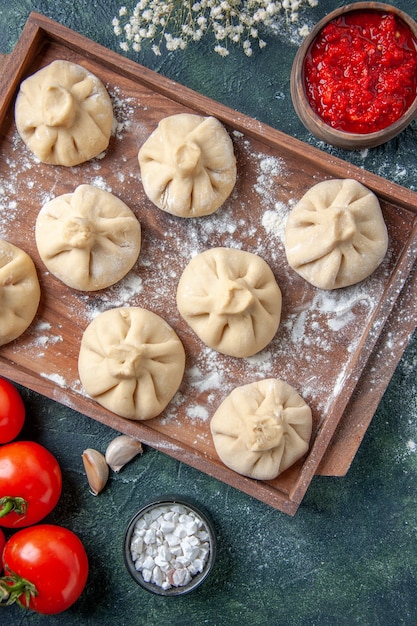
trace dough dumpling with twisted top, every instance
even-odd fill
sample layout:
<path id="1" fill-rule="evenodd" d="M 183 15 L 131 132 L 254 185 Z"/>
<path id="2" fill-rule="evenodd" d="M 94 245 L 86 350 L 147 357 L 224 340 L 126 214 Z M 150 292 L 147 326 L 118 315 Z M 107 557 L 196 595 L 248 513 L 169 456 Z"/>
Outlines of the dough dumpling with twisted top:
<path id="1" fill-rule="evenodd" d="M 93 291 L 105 288 L 117 282 L 124 277 L 137 261 L 141 245 L 141 226 L 135 215 L 127 205 L 111 193 L 90 185 L 80 185 L 73 193 L 65 194 L 55 198 L 42 207 L 37 217 L 35 233 L 38 250 L 41 258 L 50 272 L 70 287 L 83 291 Z"/>
<path id="2" fill-rule="evenodd" d="M 18 94 L 15 107 L 15 119 L 18 132 L 31 151 L 43 162 L 54 165 L 74 166 L 94 158 L 108 147 L 113 123 L 113 112 L 111 100 L 107 91 L 99 78 L 78 64 L 62 60 L 56 60 L 23 81 Z"/>
<path id="3" fill-rule="evenodd" d="M 311 188 L 301 199 L 289 215 L 286 226 L 285 247 L 288 263 L 297 273 L 314 286 L 327 290 L 345 287 L 360 282 L 372 273 L 381 263 L 387 251 L 388 243 L 388 234 L 378 199 L 374 193 L 354 179 L 333 179 L 321 182 Z"/>
<path id="4" fill-rule="evenodd" d="M 194 257 L 183 271 L 177 289 L 177 304 L 180 314 L 204 343 L 210 347 L 229 356 L 248 357 L 262 350 L 273 338 L 278 328 L 281 314 L 282 300 L 281 291 L 269 266 L 259 255 L 236 249 L 218 247 L 210 249 Z"/>
<path id="5" fill-rule="evenodd" d="M 34 263 L 28 254 L 18 247 L 0 239 L 0 346 L 8 343 L 19 337 L 31 324 L 37 312 L 40 299 L 40 287 Z"/>
<path id="6" fill-rule="evenodd" d="M 172 399 L 180 385 L 183 377 L 185 364 L 185 352 L 179 337 L 167 322 L 151 311 L 137 307 L 123 307 L 108 310 L 98 315 L 84 331 L 80 347 L 78 364 L 80 379 L 88 395 L 101 405 L 122 417 L 134 420 L 147 420 L 159 415 Z"/>
<path id="7" fill-rule="evenodd" d="M 207 215 L 216 211 L 226 200 L 234 187 L 236 179 L 236 162 L 232 141 L 225 128 L 216 118 L 184 113 L 171 116 L 162 119 L 155 130 L 141 147 L 138 154 L 143 187 L 150 200 L 159 208 L 174 215 L 187 218 Z"/>
<path id="8" fill-rule="evenodd" d="M 221 460 L 226 466 L 240 474 L 259 480 L 272 480 L 306 454 L 308 450 L 312 431 L 312 413 L 309 407 L 293 387 L 280 379 L 264 379 L 234 389 L 221 404 L 213 416 L 210 425 L 214 446 Z"/>

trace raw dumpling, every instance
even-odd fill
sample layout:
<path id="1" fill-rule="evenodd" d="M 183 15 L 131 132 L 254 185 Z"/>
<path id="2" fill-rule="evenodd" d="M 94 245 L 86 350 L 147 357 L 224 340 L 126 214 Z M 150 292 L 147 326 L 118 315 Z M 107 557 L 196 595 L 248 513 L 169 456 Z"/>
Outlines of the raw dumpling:
<path id="1" fill-rule="evenodd" d="M 159 208 L 169 213 L 182 217 L 197 217 L 213 213 L 223 204 L 233 189 L 236 179 L 236 162 L 232 141 L 225 128 L 216 118 L 184 113 L 163 118 L 156 129 L 142 146 L 138 154 L 143 186 L 148 197 Z"/>
<path id="2" fill-rule="evenodd" d="M 205 344 L 214 349 L 229 356 L 242 357 L 250 356 L 260 351 L 272 340 L 279 326 L 282 302 L 281 291 L 269 266 L 261 257 L 245 251 L 220 247 L 210 249 L 194 257 L 184 270 L 177 287 L 177 304 L 180 314 Z"/>
<path id="3" fill-rule="evenodd" d="M 318 183 L 305 194 L 289 215 L 286 226 L 285 247 L 288 263 L 299 274 L 312 285 L 326 290 L 345 287 L 361 281 L 371 274 L 381 263 L 387 251 L 388 243 L 388 233 L 377 196 L 359 182 L 351 179 L 334 179 Z"/>
<path id="4" fill-rule="evenodd" d="M 96 156 L 106 149 L 109 143 L 113 122 L 113 112 L 111 100 L 102 82 L 93 74 L 81 66 L 64 60 L 56 60 L 23 81 L 18 94 L 15 107 L 15 119 L 18 132 L 31 151 L 43 162 L 54 165 L 74 166 L 89 160 Z"/>
<path id="5" fill-rule="evenodd" d="M 136 307 L 113 308 L 100 314 L 91 322 L 84 332 L 81 343 L 78 364 L 80 379 L 87 393 L 102 406 L 123 417 L 134 420 L 147 420 L 160 414 L 172 399 L 180 385 L 183 377 L 185 365 L 185 353 L 182 343 L 173 329 L 165 320 L 148 310 Z"/>
<path id="6" fill-rule="evenodd" d="M 83 291 L 90 291 L 102 289 L 114 284 L 124 277 L 137 261 L 141 245 L 141 226 L 135 215 L 127 205 L 111 193 L 90 185 L 81 185 L 72 193 L 58 196 L 43 206 L 37 217 L 35 233 L 39 254 L 49 271 L 70 287 Z"/>
<path id="7" fill-rule="evenodd" d="M 231 469 L 243 475 L 260 480 L 272 480 L 302 457 L 308 451 L 312 428 L 312 416 L 310 408 L 292 386 L 279 379 L 266 379 L 235 388 L 219 407 L 213 416 L 210 425 L 214 446 L 222 462 Z"/>
<path id="8" fill-rule="evenodd" d="M 3 240 L 0 240 L 0 346 L 8 343 L 20 336 L 31 324 L 36 314 L 40 299 L 40 287 L 34 263 L 27 253 L 15 246 Z"/>

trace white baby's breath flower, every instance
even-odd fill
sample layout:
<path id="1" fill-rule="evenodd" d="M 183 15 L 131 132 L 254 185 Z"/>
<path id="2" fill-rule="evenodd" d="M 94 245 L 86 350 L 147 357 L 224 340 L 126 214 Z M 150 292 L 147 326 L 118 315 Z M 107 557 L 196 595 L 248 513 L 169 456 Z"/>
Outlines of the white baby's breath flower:
<path id="1" fill-rule="evenodd" d="M 256 22 L 260 22 L 264 21 L 267 15 L 268 15 L 266 10 L 263 8 L 258 9 L 253 15 L 253 20 Z"/>
<path id="2" fill-rule="evenodd" d="M 218 54 L 223 57 L 225 57 L 229 55 L 229 50 L 223 46 L 217 45 L 214 47 L 214 51 Z"/>
<path id="3" fill-rule="evenodd" d="M 250 57 L 253 53 L 252 43 L 256 41 L 260 50 L 267 45 L 264 39 L 260 39 L 260 29 L 271 29 L 276 32 L 282 25 L 279 19 L 283 12 L 288 24 L 297 23 L 300 8 L 314 7 L 318 5 L 318 0 L 196 0 L 139 0 L 130 14 L 126 6 L 121 6 L 117 17 L 112 18 L 113 33 L 118 37 L 125 37 L 119 47 L 127 53 L 130 48 L 137 53 L 143 49 L 144 42 L 150 42 L 153 53 L 160 56 L 162 44 L 169 51 L 184 50 L 190 41 L 200 41 L 203 36 L 211 32 L 214 40 L 213 50 L 222 57 L 230 55 L 227 46 L 219 43 L 228 41 L 241 46 L 245 55 Z M 298 31 L 301 37 L 308 33 L 308 28 L 304 25 Z"/>
<path id="4" fill-rule="evenodd" d="M 280 10 L 281 6 L 281 3 L 279 3 L 269 2 L 266 7 L 265 9 L 269 16 L 270 15 L 271 16 L 276 14 Z"/>
<path id="5" fill-rule="evenodd" d="M 142 12 L 142 16 L 143 20 L 150 22 L 153 18 L 153 14 L 152 10 L 148 9 L 147 9 Z"/>
<path id="6" fill-rule="evenodd" d="M 218 5 L 216 5 L 212 7 L 210 11 L 210 16 L 215 19 L 223 19 L 223 15 L 221 7 Z"/>
<path id="7" fill-rule="evenodd" d="M 220 25 L 216 24 L 216 26 L 214 32 L 216 40 L 220 41 L 225 39 L 227 35 L 227 32 L 225 28 Z"/>

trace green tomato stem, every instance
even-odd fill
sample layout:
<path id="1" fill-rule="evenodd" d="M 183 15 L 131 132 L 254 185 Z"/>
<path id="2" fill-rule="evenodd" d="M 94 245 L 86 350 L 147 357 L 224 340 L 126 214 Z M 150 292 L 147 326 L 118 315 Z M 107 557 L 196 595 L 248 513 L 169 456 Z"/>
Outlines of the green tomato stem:
<path id="1" fill-rule="evenodd" d="M 5 496 L 0 499 L 0 518 L 6 517 L 9 513 L 14 512 L 19 515 L 25 516 L 27 509 L 27 502 L 24 498 L 16 496 Z"/>
<path id="2" fill-rule="evenodd" d="M 23 607 L 29 607 L 30 599 L 34 597 L 38 594 L 37 590 L 34 584 L 14 573 L 0 577 L 0 606 L 7 606 L 16 603 Z M 24 604 L 21 599 L 23 595 L 25 599 Z M 7 564 L 4 568 L 7 569 Z"/>

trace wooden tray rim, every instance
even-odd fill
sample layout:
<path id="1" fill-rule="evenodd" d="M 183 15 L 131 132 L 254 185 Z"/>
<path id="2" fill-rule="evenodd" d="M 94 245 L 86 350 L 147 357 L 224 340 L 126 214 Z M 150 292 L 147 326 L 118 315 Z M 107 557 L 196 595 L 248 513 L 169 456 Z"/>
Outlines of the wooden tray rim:
<path id="1" fill-rule="evenodd" d="M 417 214 L 416 194 L 402 187 L 347 163 L 336 157 L 332 157 L 279 131 L 199 94 L 200 110 L 195 105 L 195 92 L 125 58 L 37 13 L 31 13 L 13 55 L 8 60 L 8 73 L 13 73 L 15 80 L 12 86 L 0 85 L 0 118 L 1 122 L 8 109 L 15 93 L 15 85 L 20 82 L 28 64 L 32 62 L 34 52 L 47 40 L 55 41 L 85 56 L 91 57 L 103 67 L 107 66 L 131 79 L 140 72 L 140 82 L 172 100 L 189 107 L 190 95 L 194 95 L 192 108 L 204 114 L 208 108 L 215 111 L 216 116 L 225 124 L 231 124 L 229 113 L 233 113 L 233 127 L 237 130 L 253 136 L 267 145 L 276 148 L 276 144 L 284 144 L 287 151 L 299 151 L 302 146 L 305 157 L 319 163 L 331 176 L 346 177 L 346 164 L 350 176 L 360 180 L 384 199 L 392 203 L 393 195 L 396 203 Z M 229 484 L 258 498 L 260 490 L 268 493 L 268 503 L 290 514 L 295 514 L 309 483 L 301 481 L 299 487 L 288 497 L 270 486 L 232 473 Z M 179 445 L 174 441 L 167 441 L 165 446 L 160 440 L 161 434 L 146 428 L 146 435 L 140 437 L 144 443 L 156 448 L 224 481 L 218 473 L 215 463 L 210 473 L 195 451 Z M 13 380 L 74 409 L 74 404 L 63 389 L 56 389 L 54 384 L 20 368 Z M 93 407 L 78 394 L 76 411 L 82 407 L 85 414 L 120 431 L 120 418 L 100 407 Z M 131 424 L 127 421 L 123 426 L 123 431 L 134 436 L 138 435 L 138 423 Z M 7 366 L 11 361 L 3 362 L 1 358 L 0 371 L 10 377 Z M 394 305 L 394 300 L 387 304 L 391 312 Z M 408 259 L 409 272 L 414 260 Z"/>

